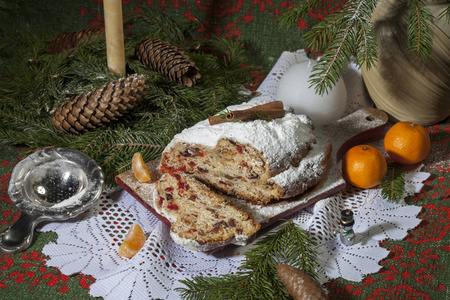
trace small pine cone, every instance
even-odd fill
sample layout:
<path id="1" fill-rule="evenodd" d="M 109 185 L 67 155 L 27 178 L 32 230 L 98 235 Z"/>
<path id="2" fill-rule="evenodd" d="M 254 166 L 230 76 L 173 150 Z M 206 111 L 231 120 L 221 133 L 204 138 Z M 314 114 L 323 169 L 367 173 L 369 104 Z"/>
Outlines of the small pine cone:
<path id="1" fill-rule="evenodd" d="M 59 54 L 76 47 L 79 43 L 81 41 L 100 34 L 104 31 L 102 28 L 89 28 L 91 29 L 86 29 L 73 32 L 69 32 L 63 33 L 55 37 L 50 43 L 47 50 L 48 54 Z"/>
<path id="2" fill-rule="evenodd" d="M 116 120 L 135 106 L 144 96 L 148 87 L 146 84 L 146 76 L 134 74 L 131 76 L 107 83 L 98 89 L 85 94 L 81 94 L 73 97 L 59 106 L 56 110 L 53 117 L 52 122 L 56 130 L 71 132 L 77 134 L 83 131 L 99 127 Z"/>
<path id="3" fill-rule="evenodd" d="M 283 284 L 287 290 L 294 300 L 324 300 L 328 299 L 322 288 L 319 283 L 305 272 L 297 268 L 284 264 L 279 264 L 277 267 L 277 272 Z"/>
<path id="4" fill-rule="evenodd" d="M 135 53 L 136 56 L 140 62 L 154 71 L 159 73 L 179 85 L 183 86 L 192 87 L 201 76 L 193 60 L 176 47 L 167 42 L 162 41 L 158 39 L 145 39 L 136 46 Z"/>

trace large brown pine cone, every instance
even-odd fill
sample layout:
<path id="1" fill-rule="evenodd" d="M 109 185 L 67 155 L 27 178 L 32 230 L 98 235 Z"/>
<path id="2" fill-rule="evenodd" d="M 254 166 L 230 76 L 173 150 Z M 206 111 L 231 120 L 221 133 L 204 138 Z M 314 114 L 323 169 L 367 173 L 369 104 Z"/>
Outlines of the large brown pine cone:
<path id="1" fill-rule="evenodd" d="M 159 73 L 179 85 L 183 86 L 192 87 L 201 76 L 198 69 L 195 65 L 195 63 L 189 56 L 185 54 L 176 47 L 167 42 L 156 39 L 145 39 L 136 46 L 135 53 L 136 56 L 140 62 L 154 71 Z"/>
<path id="2" fill-rule="evenodd" d="M 105 31 L 101 28 L 90 28 L 73 32 L 69 32 L 63 33 L 55 37 L 50 43 L 47 50 L 48 54 L 59 54 L 76 47 L 79 43 L 81 41 L 103 33 Z"/>
<path id="3" fill-rule="evenodd" d="M 56 110 L 53 117 L 52 122 L 56 130 L 74 133 L 76 134 L 91 129 L 102 126 L 116 120 L 135 106 L 145 95 L 148 87 L 146 84 L 146 76 L 142 75 L 134 74 L 131 76 L 107 83 L 98 89 L 85 94 L 81 94 L 73 97 L 59 106 Z"/>
<path id="4" fill-rule="evenodd" d="M 285 264 L 278 264 L 277 268 L 277 272 L 279 276 L 281 281 L 285 287 L 294 300 L 327 300 L 328 298 L 321 286 L 315 279 L 310 276 L 304 271 L 292 266 Z"/>

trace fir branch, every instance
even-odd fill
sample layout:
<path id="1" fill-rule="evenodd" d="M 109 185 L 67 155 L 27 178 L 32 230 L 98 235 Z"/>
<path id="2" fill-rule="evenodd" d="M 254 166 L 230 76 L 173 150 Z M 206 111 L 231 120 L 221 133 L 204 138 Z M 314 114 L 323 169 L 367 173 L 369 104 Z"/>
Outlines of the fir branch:
<path id="1" fill-rule="evenodd" d="M 355 0 L 347 1 L 341 10 L 327 16 L 326 19 L 315 25 L 305 34 L 305 38 L 313 49 L 325 49 L 321 58 L 314 68 L 309 82 L 315 87 L 316 93 L 323 94 L 329 91 L 337 82 L 353 55 L 356 65 L 365 66 L 369 69 L 377 62 L 377 43 L 371 22 L 373 13 L 378 1 L 374 0 Z M 427 1 L 415 0 L 404 0 L 410 9 L 407 17 L 408 51 L 414 52 L 419 58 L 424 59 L 431 55 L 433 35 L 433 17 L 425 6 Z M 279 21 L 280 26 L 287 27 L 295 23 L 295 21 L 309 13 L 311 9 L 323 2 L 318 0 L 308 0 L 296 4 L 280 16 Z M 450 20 L 450 8 L 447 4 L 446 10 L 438 16 Z"/>
<path id="2" fill-rule="evenodd" d="M 130 161 L 134 153 L 140 152 L 145 161 L 149 161 L 155 159 L 160 156 L 165 146 L 169 142 L 168 138 L 155 132 L 153 128 L 146 130 L 138 130 L 134 128 L 124 126 L 124 124 L 120 123 L 114 126 L 108 127 L 101 127 L 85 133 L 67 146 L 74 149 L 79 149 L 98 162 L 104 170 L 107 182 L 112 184 L 115 176 L 131 168 Z"/>
<path id="3" fill-rule="evenodd" d="M 2 54 L 0 57 L 0 70 L 1 74 L 6 74 L 8 69 L 11 65 L 12 60 L 23 58 L 23 54 L 28 52 L 29 47 L 32 46 L 35 50 L 35 52 L 40 53 L 44 52 L 49 42 L 55 34 L 55 32 L 44 29 L 37 31 L 34 29 L 28 29 L 18 32 L 13 30 L 5 32 L 0 41 L 0 50 Z"/>
<path id="4" fill-rule="evenodd" d="M 47 113 L 41 111 L 25 110 L 21 107 L 11 107 L 2 101 L 2 97 L 0 97 L 0 143 L 7 145 L 28 145 L 34 148 L 41 148 L 49 145 L 60 146 L 65 144 L 71 138 L 67 136 L 58 137 L 52 129 L 51 123 Z"/>
<path id="5" fill-rule="evenodd" d="M 231 63 L 240 64 L 244 62 L 244 46 L 242 42 L 238 39 L 230 39 L 225 36 L 219 36 L 205 41 L 205 46 L 208 46 L 221 52 L 221 57 L 223 62 L 226 67 Z"/>
<path id="6" fill-rule="evenodd" d="M 250 277 L 247 273 L 239 272 L 236 274 L 227 274 L 220 277 L 202 277 L 200 276 L 189 279 L 179 280 L 187 287 L 175 289 L 179 292 L 182 299 L 190 300 L 203 299 L 234 299 L 238 300 L 243 299 L 251 299 L 255 298 L 250 288 L 251 284 Z"/>
<path id="7" fill-rule="evenodd" d="M 55 132 L 51 121 L 54 111 L 60 104 L 74 96 L 97 89 L 104 84 L 118 78 L 107 69 L 104 36 L 81 41 L 75 48 L 57 55 L 48 55 L 46 50 L 51 39 L 46 32 L 45 38 L 36 33 L 32 40 L 29 35 L 24 35 L 22 41 L 6 44 L 0 51 L 0 62 L 9 61 L 6 68 L 7 72 L 0 82 L 0 143 L 8 145 L 29 147 L 33 150 L 51 146 L 74 148 L 85 152 L 99 163 L 107 176 L 107 183 L 113 183 L 114 175 L 129 168 L 132 155 L 139 151 L 147 161 L 157 158 L 176 133 L 222 110 L 227 106 L 243 102 L 249 98 L 239 92 L 241 86 L 250 82 L 249 72 L 252 68 L 241 68 L 244 60 L 242 43 L 219 38 L 207 43 L 204 39 L 192 38 L 196 23 L 178 23 L 159 13 L 151 11 L 131 17 L 138 23 L 132 35 L 128 36 L 125 44 L 126 62 L 129 72 L 146 75 L 148 88 L 146 96 L 136 107 L 116 122 L 78 135 Z M 148 36 L 150 31 L 153 37 L 173 41 L 175 46 L 180 47 L 192 58 L 201 69 L 202 77 L 193 88 L 180 87 L 157 73 L 143 66 L 134 56 L 134 50 L 137 43 Z M 205 52 L 202 46 L 208 44 L 211 53 Z M 14 56 L 10 57 L 11 52 L 16 52 Z"/>
<path id="8" fill-rule="evenodd" d="M 207 277 L 197 276 L 190 279 L 180 280 L 186 287 L 176 289 L 180 294 L 182 298 L 191 300 L 198 299 L 284 299 L 290 297 L 284 286 L 281 282 L 276 269 L 279 263 L 287 263 L 303 270 L 313 277 L 317 276 L 315 272 L 316 253 L 314 249 L 316 243 L 311 235 L 296 225 L 290 220 L 279 227 L 277 231 L 269 234 L 256 243 L 256 247 L 246 252 L 244 261 L 236 274 L 228 274 L 217 277 Z"/>
<path id="9" fill-rule="evenodd" d="M 288 28 L 298 21 L 301 17 L 308 14 L 312 10 L 322 3 L 322 0 L 306 0 L 295 4 L 295 5 L 291 6 L 279 16 L 277 20 L 282 28 Z"/>
<path id="10" fill-rule="evenodd" d="M 450 23 L 450 5 L 447 5 L 443 11 L 439 14 L 438 18 L 441 19 L 446 19 L 444 20 L 448 23 Z M 448 1 L 447 2 L 448 4 Z"/>
<path id="11" fill-rule="evenodd" d="M 365 64 L 369 68 L 373 65 L 376 60 L 376 43 L 375 34 L 370 23 L 371 15 L 376 5 L 377 0 L 364 1 L 366 0 L 360 0 L 356 1 L 350 1 L 346 3 L 342 10 L 331 15 L 325 20 L 314 26 L 310 31 L 305 34 L 305 38 L 309 41 L 310 47 L 317 48 L 326 48 L 318 63 L 314 66 L 310 80 L 311 85 L 315 87 L 316 93 L 321 94 L 327 93 L 337 82 L 341 76 L 342 71 L 346 68 L 348 63 L 354 55 L 356 62 L 360 65 Z"/>
<path id="12" fill-rule="evenodd" d="M 383 179 L 381 186 L 381 192 L 382 196 L 390 202 L 394 202 L 398 203 L 403 197 L 405 189 L 405 180 L 404 178 L 405 174 L 404 170 L 401 165 L 395 164 L 389 164 L 386 175 Z"/>
<path id="13" fill-rule="evenodd" d="M 193 29 L 193 22 L 177 22 L 158 11 L 150 8 L 150 9 L 144 11 L 140 11 L 127 17 L 124 21 L 133 23 L 132 32 L 132 36 L 137 36 L 147 38 L 159 38 L 174 44 L 181 44 L 186 45 L 187 40 L 193 37 L 192 33 Z M 200 25 L 196 21 L 195 25 Z"/>
<path id="14" fill-rule="evenodd" d="M 430 12 L 425 6 L 426 3 L 420 0 L 408 0 L 409 12 L 407 19 L 408 46 L 407 51 L 411 52 L 415 52 L 419 58 L 424 59 L 431 57 L 433 39 L 434 35 L 433 28 L 434 17 Z"/>

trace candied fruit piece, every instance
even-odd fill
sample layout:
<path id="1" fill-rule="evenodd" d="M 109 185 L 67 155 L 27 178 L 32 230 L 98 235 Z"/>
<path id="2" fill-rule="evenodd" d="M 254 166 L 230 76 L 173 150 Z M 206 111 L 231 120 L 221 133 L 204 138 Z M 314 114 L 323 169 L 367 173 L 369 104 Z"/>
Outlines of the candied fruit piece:
<path id="1" fill-rule="evenodd" d="M 179 209 L 178 205 L 174 204 L 171 204 L 167 205 L 167 208 L 171 210 L 178 210 Z"/>
<path id="2" fill-rule="evenodd" d="M 139 224 L 133 224 L 125 237 L 123 242 L 119 248 L 119 255 L 128 258 L 132 258 L 142 248 L 146 241 L 146 237 L 142 229 Z"/>
<path id="3" fill-rule="evenodd" d="M 136 152 L 133 156 L 132 161 L 132 168 L 134 175 L 139 182 L 149 182 L 151 179 L 150 174 L 144 161 L 140 153 Z"/>

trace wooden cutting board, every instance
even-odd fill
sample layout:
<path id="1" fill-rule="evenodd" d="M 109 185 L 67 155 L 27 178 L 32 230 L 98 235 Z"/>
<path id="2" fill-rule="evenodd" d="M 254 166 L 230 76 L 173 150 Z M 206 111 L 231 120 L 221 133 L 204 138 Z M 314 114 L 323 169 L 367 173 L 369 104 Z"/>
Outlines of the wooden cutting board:
<path id="1" fill-rule="evenodd" d="M 324 151 L 331 145 L 331 152 L 328 156 L 327 167 L 324 176 L 319 184 L 300 195 L 271 205 L 264 206 L 254 205 L 233 197 L 226 197 L 232 202 L 239 207 L 252 213 L 257 221 L 261 224 L 261 229 L 266 227 L 273 223 L 307 207 L 322 199 L 326 198 L 345 188 L 346 183 L 341 174 L 340 160 L 347 150 L 353 146 L 383 137 L 388 129 L 388 117 L 383 111 L 372 108 L 363 108 L 329 125 L 315 128 L 317 143 L 314 148 Z M 153 180 L 149 183 L 141 183 L 136 180 L 131 169 L 115 177 L 118 184 L 157 217 L 165 223 L 170 226 L 170 222 L 154 210 L 152 199 L 154 188 L 154 183 L 161 175 L 157 169 L 159 165 L 159 160 L 153 160 L 146 164 Z"/>

